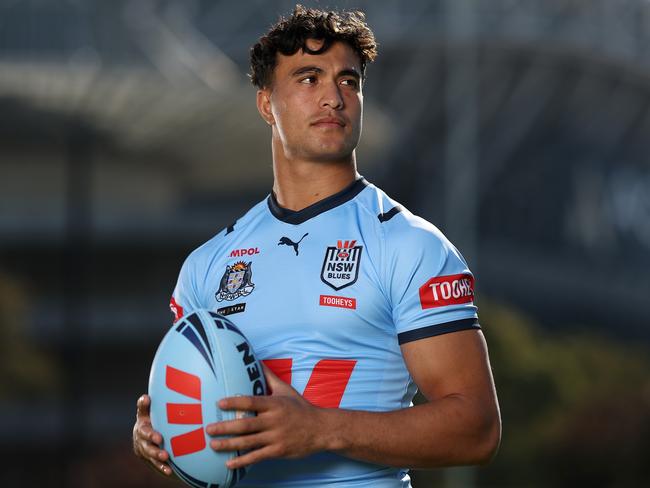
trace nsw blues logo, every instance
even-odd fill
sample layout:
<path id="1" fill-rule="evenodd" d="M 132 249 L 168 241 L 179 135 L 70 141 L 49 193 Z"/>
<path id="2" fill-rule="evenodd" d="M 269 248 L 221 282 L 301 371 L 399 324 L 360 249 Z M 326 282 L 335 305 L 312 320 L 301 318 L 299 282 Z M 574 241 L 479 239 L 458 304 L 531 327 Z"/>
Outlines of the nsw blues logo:
<path id="1" fill-rule="evenodd" d="M 253 291 L 255 286 L 252 282 L 252 277 L 251 262 L 247 263 L 240 261 L 231 266 L 227 265 L 225 272 L 221 279 L 219 289 L 215 295 L 216 300 L 220 302 L 224 300 L 231 301 L 243 296 L 247 296 Z"/>
<path id="2" fill-rule="evenodd" d="M 353 284 L 357 281 L 362 251 L 362 246 L 356 246 L 356 240 L 347 241 L 338 240 L 336 247 L 333 246 L 327 247 L 321 273 L 321 280 L 326 284 L 335 290 L 339 290 Z"/>

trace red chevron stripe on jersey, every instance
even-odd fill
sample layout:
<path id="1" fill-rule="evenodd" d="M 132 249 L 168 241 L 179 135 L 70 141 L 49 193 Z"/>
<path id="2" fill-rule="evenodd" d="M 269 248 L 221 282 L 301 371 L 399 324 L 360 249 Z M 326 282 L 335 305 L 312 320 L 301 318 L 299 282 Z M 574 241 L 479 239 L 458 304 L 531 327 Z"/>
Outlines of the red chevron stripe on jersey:
<path id="1" fill-rule="evenodd" d="M 303 393 L 304 398 L 314 405 L 324 408 L 338 408 L 357 360 L 326 359 L 322 359 L 316 364 Z"/>
<path id="2" fill-rule="evenodd" d="M 314 367 L 302 396 L 313 405 L 324 408 L 338 408 L 357 361 L 341 359 L 321 359 Z M 291 385 L 293 360 L 289 358 L 271 359 L 263 360 L 264 364 L 284 382 Z"/>

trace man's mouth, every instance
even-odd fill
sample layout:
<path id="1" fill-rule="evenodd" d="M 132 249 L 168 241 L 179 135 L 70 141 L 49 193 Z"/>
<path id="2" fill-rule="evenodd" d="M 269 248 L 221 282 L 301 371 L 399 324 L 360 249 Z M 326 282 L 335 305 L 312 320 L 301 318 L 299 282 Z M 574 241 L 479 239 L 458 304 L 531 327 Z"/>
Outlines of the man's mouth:
<path id="1" fill-rule="evenodd" d="M 341 118 L 328 116 L 318 119 L 312 123 L 312 125 L 326 127 L 344 127 L 346 124 Z"/>

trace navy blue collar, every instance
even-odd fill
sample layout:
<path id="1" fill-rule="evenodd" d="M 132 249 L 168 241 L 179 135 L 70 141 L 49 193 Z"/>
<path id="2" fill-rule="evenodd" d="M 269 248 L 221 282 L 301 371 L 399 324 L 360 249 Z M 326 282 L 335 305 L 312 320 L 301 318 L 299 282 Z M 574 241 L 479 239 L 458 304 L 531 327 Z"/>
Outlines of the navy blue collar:
<path id="1" fill-rule="evenodd" d="M 369 183 L 362 177 L 361 177 L 339 192 L 298 211 L 289 210 L 280 206 L 274 193 L 272 192 L 267 199 L 268 206 L 271 212 L 277 219 L 290 224 L 298 225 L 320 214 L 336 207 L 352 199 L 362 191 Z"/>

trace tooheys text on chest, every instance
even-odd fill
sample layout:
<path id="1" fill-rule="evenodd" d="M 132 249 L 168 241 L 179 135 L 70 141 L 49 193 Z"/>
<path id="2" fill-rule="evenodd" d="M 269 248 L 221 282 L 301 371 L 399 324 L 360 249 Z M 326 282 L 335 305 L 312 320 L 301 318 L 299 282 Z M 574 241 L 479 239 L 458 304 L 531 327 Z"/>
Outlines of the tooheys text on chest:
<path id="1" fill-rule="evenodd" d="M 242 353 L 242 359 L 247 371 L 249 379 L 253 386 L 253 395 L 264 395 L 264 389 L 260 378 L 261 374 L 257 363 L 248 343 L 245 341 L 236 346 L 238 351 Z"/>

